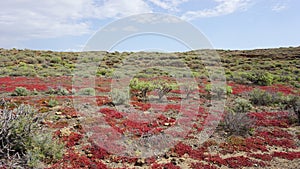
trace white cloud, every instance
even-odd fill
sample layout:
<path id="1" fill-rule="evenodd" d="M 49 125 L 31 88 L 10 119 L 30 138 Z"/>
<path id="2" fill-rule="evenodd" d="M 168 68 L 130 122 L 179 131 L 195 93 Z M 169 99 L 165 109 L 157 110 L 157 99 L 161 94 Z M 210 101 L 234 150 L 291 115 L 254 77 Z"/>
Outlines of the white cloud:
<path id="1" fill-rule="evenodd" d="M 183 21 L 181 19 L 171 15 L 162 15 L 155 13 L 151 14 L 143 15 L 138 15 L 130 18 L 131 20 L 132 21 L 143 24 L 148 23 L 146 24 L 150 24 L 167 23 L 179 23 Z"/>
<path id="2" fill-rule="evenodd" d="M 178 6 L 183 3 L 186 2 L 190 1 L 188 0 L 148 0 L 148 1 L 161 8 L 168 10 L 174 11 L 178 11 Z"/>
<path id="3" fill-rule="evenodd" d="M 143 13 L 150 13 L 160 8 L 168 12 L 174 12 L 181 16 L 183 9 L 179 6 L 184 3 L 198 3 L 196 2 L 188 2 L 191 0 L 105 0 L 24 0 L 12 0 L 6 1 L 2 0 L 0 3 L 1 8 L 0 13 L 0 47 L 10 47 L 17 44 L 21 44 L 25 40 L 62 37 L 65 36 L 78 36 L 92 33 L 93 19 L 103 20 L 104 19 L 120 18 L 126 16 Z M 246 6 L 249 0 L 213 0 L 219 3 L 215 8 L 196 11 L 188 11 L 183 14 L 181 18 L 188 20 L 196 19 L 200 17 L 212 17 L 232 13 Z M 155 20 L 144 18 L 138 18 L 142 24 L 142 22 L 180 22 L 180 20 L 169 17 L 164 18 L 159 18 Z M 128 31 L 132 31 L 135 29 L 123 28 Z"/>
<path id="4" fill-rule="evenodd" d="M 13 1 L 0 1 L 1 10 L 0 13 L 0 46 L 4 47 L 11 43 L 13 44 L 25 40 L 37 38 L 52 38 L 66 36 L 70 35 L 75 36 L 91 33 L 91 24 L 88 19 L 94 19 L 117 18 L 140 13 L 151 12 L 151 8 L 142 0 L 133 0 L 129 3 L 125 0 L 62 0 L 64 1 L 58 0 L 45 1 L 37 0 L 15 0 Z"/>
<path id="5" fill-rule="evenodd" d="M 250 0 L 213 0 L 215 1 L 218 3 L 219 3 L 216 7 L 211 9 L 207 9 L 196 11 L 188 11 L 182 15 L 182 19 L 189 20 L 193 20 L 197 18 L 213 17 L 225 15 L 233 13 L 237 11 L 245 8 L 250 4 Z"/>
<path id="6" fill-rule="evenodd" d="M 278 3 L 273 6 L 272 7 L 272 11 L 279 12 L 284 10 L 287 9 L 287 5 L 286 4 Z"/>

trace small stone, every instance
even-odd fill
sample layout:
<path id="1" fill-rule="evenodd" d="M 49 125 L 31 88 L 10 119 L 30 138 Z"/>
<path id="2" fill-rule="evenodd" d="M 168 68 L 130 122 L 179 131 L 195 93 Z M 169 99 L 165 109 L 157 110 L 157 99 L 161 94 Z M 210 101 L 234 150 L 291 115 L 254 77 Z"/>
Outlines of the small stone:
<path id="1" fill-rule="evenodd" d="M 172 157 L 177 157 L 177 154 L 174 152 L 173 152 L 169 155 Z"/>
<path id="2" fill-rule="evenodd" d="M 177 165 L 176 159 L 172 159 L 171 162 L 172 163 L 175 165 Z"/>
<path id="3" fill-rule="evenodd" d="M 67 119 L 71 119 L 73 117 L 69 115 L 66 116 Z"/>
<path id="4" fill-rule="evenodd" d="M 138 159 L 135 164 L 135 166 L 143 166 L 145 163 L 145 159 Z"/>
<path id="5" fill-rule="evenodd" d="M 180 162 L 184 162 L 186 160 L 184 158 L 180 158 L 179 160 Z"/>
<path id="6" fill-rule="evenodd" d="M 170 126 L 170 123 L 164 123 L 164 126 Z"/>
<path id="7" fill-rule="evenodd" d="M 90 158 L 94 155 L 93 154 L 89 154 L 91 153 L 87 154 L 87 157 Z"/>
<path id="8" fill-rule="evenodd" d="M 148 111 L 146 111 L 142 113 L 146 114 L 150 114 L 150 112 Z"/>
<path id="9" fill-rule="evenodd" d="M 54 114 L 58 115 L 62 115 L 62 112 L 57 112 Z"/>
<path id="10" fill-rule="evenodd" d="M 59 131 L 61 132 L 60 136 L 70 136 L 71 132 L 70 128 L 64 128 Z"/>

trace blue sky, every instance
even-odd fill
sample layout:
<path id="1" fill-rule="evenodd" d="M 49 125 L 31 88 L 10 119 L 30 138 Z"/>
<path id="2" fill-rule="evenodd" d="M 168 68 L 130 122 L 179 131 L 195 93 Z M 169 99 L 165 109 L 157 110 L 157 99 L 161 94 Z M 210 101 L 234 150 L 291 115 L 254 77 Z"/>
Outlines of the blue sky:
<path id="1" fill-rule="evenodd" d="M 202 32 L 210 42 L 213 47 L 219 49 L 243 49 L 266 48 L 296 46 L 300 46 L 300 24 L 299 20 L 300 14 L 300 1 L 296 0 L 62 0 L 47 0 L 43 1 L 37 0 L 13 0 L 9 1 L 1 1 L 0 22 L 0 48 L 20 48 L 65 51 L 80 51 L 94 34 L 98 30 L 119 19 L 133 15 L 147 13 L 164 13 L 172 15 L 190 23 Z M 127 51 L 152 50 L 152 49 L 166 51 L 183 51 L 188 50 L 184 45 L 169 38 L 153 35 L 147 35 L 132 37 L 112 48 L 112 50 Z"/>

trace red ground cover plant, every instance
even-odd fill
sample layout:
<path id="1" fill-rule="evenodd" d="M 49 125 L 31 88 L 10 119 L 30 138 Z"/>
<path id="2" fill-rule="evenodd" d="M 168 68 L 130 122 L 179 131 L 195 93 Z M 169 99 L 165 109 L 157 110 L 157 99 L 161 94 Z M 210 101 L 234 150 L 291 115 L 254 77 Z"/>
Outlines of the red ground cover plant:
<path id="1" fill-rule="evenodd" d="M 151 104 L 149 103 L 145 103 L 139 102 L 133 101 L 135 102 L 131 102 L 131 105 L 135 107 L 140 110 L 145 111 L 146 111 L 151 108 Z"/>
<path id="2" fill-rule="evenodd" d="M 177 166 L 170 162 L 170 163 L 163 164 L 159 164 L 155 163 L 151 165 L 151 169 L 182 169 L 178 166 Z"/>
<path id="3" fill-rule="evenodd" d="M 271 161 L 273 159 L 272 155 L 268 154 L 260 154 L 250 153 L 252 154 L 248 154 L 248 156 L 253 157 L 257 159 L 259 159 L 265 161 Z"/>
<path id="4" fill-rule="evenodd" d="M 222 159 L 219 155 L 208 155 L 207 159 L 206 157 L 205 160 L 206 161 L 210 163 L 217 164 L 219 166 L 226 165 L 226 163 L 227 165 L 226 160 Z"/>
<path id="5" fill-rule="evenodd" d="M 196 169 L 217 169 L 217 167 L 207 164 L 204 164 L 200 162 L 196 162 L 198 163 L 193 163 L 191 164 L 191 168 Z"/>
<path id="6" fill-rule="evenodd" d="M 272 156 L 275 157 L 277 157 L 287 159 L 289 160 L 300 159 L 300 152 L 273 152 Z"/>
<path id="7" fill-rule="evenodd" d="M 64 142 L 65 142 L 67 147 L 72 147 L 79 144 L 79 142 L 83 137 L 83 135 L 78 133 L 72 132 L 71 133 L 69 136 L 61 136 L 61 140 Z"/>
<path id="8" fill-rule="evenodd" d="M 186 152 L 188 154 L 193 150 L 191 149 L 193 148 L 188 145 L 186 145 L 181 142 L 179 142 L 174 148 L 174 152 L 179 155 L 179 157 L 183 156 Z"/>
<path id="9" fill-rule="evenodd" d="M 72 86 L 72 81 L 71 77 L 67 77 L 61 76 L 63 77 L 50 77 L 46 78 L 28 77 L 0 77 L 0 92 L 10 92 L 14 91 L 16 87 L 24 87 L 29 90 L 31 91 L 35 89 L 38 91 L 45 91 L 49 89 L 49 88 L 53 88 L 62 87 L 71 90 Z"/>
<path id="10" fill-rule="evenodd" d="M 232 87 L 232 94 L 233 94 L 235 95 L 244 93 L 252 91 L 254 88 L 251 86 L 246 85 L 238 84 L 234 82 L 228 82 L 227 84 Z"/>
<path id="11" fill-rule="evenodd" d="M 250 159 L 246 157 L 242 156 L 238 156 L 234 157 L 230 157 L 225 159 L 226 162 L 229 167 L 236 168 L 249 167 L 253 166 L 254 162 Z"/>
<path id="12" fill-rule="evenodd" d="M 279 84 L 275 84 L 271 86 L 260 86 L 259 88 L 266 91 L 270 92 L 274 92 L 275 93 L 280 92 L 286 95 L 293 94 L 295 94 L 294 89 L 291 87 L 285 85 Z"/>
<path id="13" fill-rule="evenodd" d="M 277 130 L 278 133 L 275 132 L 277 131 L 268 132 L 270 131 L 258 131 L 256 134 L 257 137 L 260 137 L 264 139 L 264 142 L 271 146 L 277 146 L 287 148 L 296 148 L 295 142 L 292 140 L 290 134 L 286 132 Z M 284 137 L 285 136 L 287 137 Z"/>
<path id="14" fill-rule="evenodd" d="M 63 158 L 63 159 L 58 162 L 54 164 L 50 167 L 47 169 L 72 169 L 76 168 L 96 169 L 107 169 L 107 167 L 105 164 L 98 160 L 89 158 L 86 156 L 74 151 L 75 150 L 71 148 L 69 149 L 68 149 Z"/>
<path id="15" fill-rule="evenodd" d="M 270 126 L 286 128 L 290 126 L 289 117 L 288 112 L 252 112 L 248 114 L 248 115 L 256 120 L 256 124 L 257 126 L 272 127 Z"/>

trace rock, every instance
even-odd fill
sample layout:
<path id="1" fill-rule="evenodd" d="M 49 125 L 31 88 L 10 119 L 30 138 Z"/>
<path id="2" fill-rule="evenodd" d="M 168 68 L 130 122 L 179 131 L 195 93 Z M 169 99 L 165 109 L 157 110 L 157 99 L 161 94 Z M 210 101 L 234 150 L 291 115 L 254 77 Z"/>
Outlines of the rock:
<path id="1" fill-rule="evenodd" d="M 73 132 L 69 129 L 71 128 L 66 128 L 66 127 L 60 130 L 61 133 L 60 134 L 61 137 L 66 136 L 71 136 L 69 135 Z"/>
<path id="2" fill-rule="evenodd" d="M 172 164 L 177 165 L 176 159 L 172 159 L 171 162 Z"/>
<path id="3" fill-rule="evenodd" d="M 164 123 L 164 126 L 170 126 L 170 123 Z"/>
<path id="4" fill-rule="evenodd" d="M 181 163 L 185 161 L 185 158 L 180 158 L 179 160 Z"/>
<path id="5" fill-rule="evenodd" d="M 58 115 L 62 115 L 62 112 L 59 112 L 59 111 L 54 114 Z"/>
<path id="6" fill-rule="evenodd" d="M 134 165 L 137 166 L 143 166 L 145 163 L 145 159 L 138 159 Z"/>
<path id="7" fill-rule="evenodd" d="M 177 157 L 177 154 L 174 152 L 173 151 L 170 155 L 170 157 Z"/>

